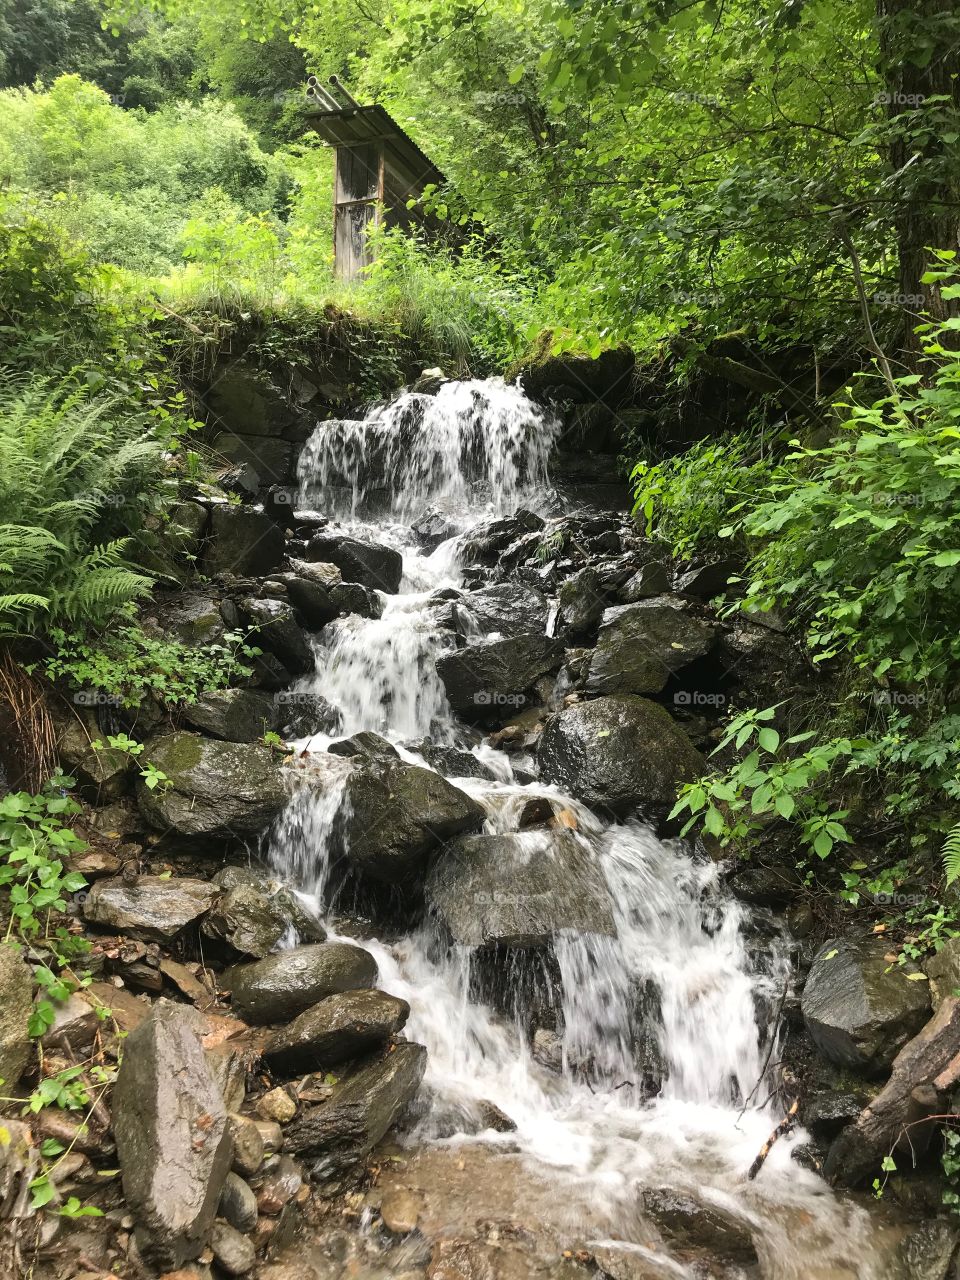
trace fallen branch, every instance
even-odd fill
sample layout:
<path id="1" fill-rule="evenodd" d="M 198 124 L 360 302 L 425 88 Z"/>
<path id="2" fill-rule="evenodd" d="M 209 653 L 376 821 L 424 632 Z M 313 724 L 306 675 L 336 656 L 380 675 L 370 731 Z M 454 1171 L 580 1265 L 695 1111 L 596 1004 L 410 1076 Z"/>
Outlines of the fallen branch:
<path id="1" fill-rule="evenodd" d="M 776 1142 L 793 1127 L 799 1107 L 799 1096 L 794 1099 L 786 1114 L 773 1131 L 754 1160 L 747 1174 L 748 1181 L 755 1179 Z"/>

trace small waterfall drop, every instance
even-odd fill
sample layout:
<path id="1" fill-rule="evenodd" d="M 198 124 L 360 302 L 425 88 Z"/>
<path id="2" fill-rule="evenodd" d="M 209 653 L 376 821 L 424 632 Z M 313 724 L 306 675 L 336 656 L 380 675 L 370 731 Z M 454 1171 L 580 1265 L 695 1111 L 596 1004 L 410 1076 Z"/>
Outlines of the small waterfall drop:
<path id="1" fill-rule="evenodd" d="M 868 1215 L 828 1196 L 816 1176 L 791 1162 L 787 1142 L 774 1146 L 761 1181 L 747 1184 L 742 1175 L 780 1115 L 767 1105 L 770 1082 L 763 1079 L 777 1039 L 776 1012 L 790 975 L 786 947 L 777 933 L 768 936 L 760 963 L 747 950 L 751 916 L 726 890 L 719 866 L 684 845 L 662 841 L 636 820 L 610 825 L 547 784 L 516 781 L 510 757 L 465 735 L 448 703 L 434 663 L 448 641 L 438 607 L 463 586 L 458 556 L 463 537 L 483 521 L 542 506 L 549 493 L 547 463 L 558 425 L 514 388 L 494 380 L 445 384 L 435 397 L 409 394 L 357 421 L 320 422 L 300 461 L 301 500 L 338 520 L 343 534 L 389 544 L 404 557 L 404 578 L 397 596 L 381 594 L 381 617 L 347 616 L 327 626 L 316 642 L 316 672 L 300 683 L 303 692 L 326 699 L 341 712 L 341 737 L 369 729 L 392 741 L 405 759 L 428 764 L 415 750 L 421 738 L 475 753 L 496 780 L 450 775 L 485 807 L 487 833 L 515 832 L 523 807 L 532 797 L 546 797 L 575 816 L 577 835 L 600 870 L 614 908 L 612 934 L 561 930 L 553 939 L 554 1006 L 561 1071 L 551 1071 L 534 1055 L 525 1008 L 508 1014 L 479 995 L 480 954 L 444 941 L 429 918 L 398 939 L 362 938 L 378 962 L 380 987 L 410 1003 L 406 1035 L 429 1050 L 423 1092 L 429 1105 L 411 1139 L 415 1143 L 484 1143 L 519 1152 L 532 1169 L 549 1170 L 585 1215 L 586 1227 L 646 1247 L 636 1220 L 638 1188 L 650 1183 L 685 1188 L 750 1219 L 770 1277 L 844 1276 L 848 1248 L 870 1280 L 884 1276 L 870 1259 Z M 331 737 L 319 733 L 297 745 L 309 754 L 268 853 L 274 867 L 330 911 L 333 837 L 350 762 L 325 754 Z M 513 1132 L 495 1133 L 484 1119 L 492 1105 L 515 1124 Z M 415 527 L 429 513 L 435 546 L 426 551 Z M 653 1062 L 655 1097 L 644 1074 L 643 1051 Z M 664 1257 L 665 1274 L 692 1274 Z M 315 761 L 324 785 L 310 784 Z"/>

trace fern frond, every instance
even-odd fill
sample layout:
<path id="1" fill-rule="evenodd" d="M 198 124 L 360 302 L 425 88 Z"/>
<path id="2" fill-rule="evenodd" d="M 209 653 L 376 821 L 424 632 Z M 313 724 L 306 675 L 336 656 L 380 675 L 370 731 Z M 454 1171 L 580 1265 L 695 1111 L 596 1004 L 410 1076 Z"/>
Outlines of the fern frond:
<path id="1" fill-rule="evenodd" d="M 946 884 L 950 885 L 960 877 L 960 821 L 947 833 L 942 851 L 944 871 L 946 876 Z"/>

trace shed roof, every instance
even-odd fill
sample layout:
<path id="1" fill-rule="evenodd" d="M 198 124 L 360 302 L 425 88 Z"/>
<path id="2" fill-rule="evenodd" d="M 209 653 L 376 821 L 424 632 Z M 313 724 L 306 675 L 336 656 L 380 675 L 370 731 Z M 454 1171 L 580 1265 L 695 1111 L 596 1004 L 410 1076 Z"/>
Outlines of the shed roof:
<path id="1" fill-rule="evenodd" d="M 356 105 L 329 109 L 308 109 L 306 114 L 308 123 L 325 141 L 334 146 L 355 146 L 374 141 L 383 141 L 385 158 L 406 181 L 413 192 L 430 183 L 442 185 L 446 180 L 442 172 L 420 149 L 384 108 L 378 105 Z"/>

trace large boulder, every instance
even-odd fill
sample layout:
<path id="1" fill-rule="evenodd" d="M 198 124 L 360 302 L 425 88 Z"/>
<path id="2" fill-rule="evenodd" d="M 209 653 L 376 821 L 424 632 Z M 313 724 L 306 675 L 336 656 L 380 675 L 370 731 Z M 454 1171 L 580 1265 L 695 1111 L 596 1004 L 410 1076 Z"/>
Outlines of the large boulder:
<path id="1" fill-rule="evenodd" d="M 950 1100 L 960 1079 L 960 999 L 948 995 L 942 1001 L 935 1015 L 900 1051 L 894 1061 L 889 1081 L 861 1112 L 854 1123 L 844 1128 L 832 1145 L 824 1166 L 825 1175 L 835 1182 L 851 1186 L 880 1174 L 884 1157 L 902 1151 L 911 1163 L 925 1148 L 934 1134 L 935 1125 L 924 1123 L 925 1118 L 951 1110 Z"/>
<path id="2" fill-rule="evenodd" d="M 217 369 L 204 398 L 212 420 L 226 430 L 252 436 L 278 437 L 295 424 L 299 415 L 295 407 L 266 373 L 241 362 L 232 361 L 225 367 Z"/>
<path id="3" fill-rule="evenodd" d="M 90 923 L 146 941 L 169 941 L 210 909 L 219 894 L 217 886 L 196 879 L 166 879 L 156 876 L 141 876 L 131 884 L 120 878 L 95 881 L 87 893 L 83 908 L 84 917 Z"/>
<path id="4" fill-rule="evenodd" d="M 259 1024 L 284 1021 L 292 1018 L 329 996 L 340 992 L 372 987 L 377 979 L 377 965 L 372 955 L 360 947 L 338 941 L 291 948 L 252 963 L 230 967 L 223 975 L 223 985 L 231 992 L 233 1007 L 244 1020 Z"/>
<path id="5" fill-rule="evenodd" d="M 28 1025 L 33 1005 L 33 978 L 30 970 L 17 950 L 7 942 L 0 945 L 0 1080 L 7 1095 L 11 1094 L 29 1060 L 31 1049 Z"/>
<path id="6" fill-rule="evenodd" d="M 200 1040 L 207 1028 L 204 1018 L 191 1009 L 160 998 L 149 1015 L 128 1037 L 112 1098 L 113 1125 L 125 1198 L 137 1224 L 137 1240 L 142 1258 L 162 1272 L 197 1257 L 206 1246 L 233 1153 L 224 1103 Z"/>
<path id="7" fill-rule="evenodd" d="M 275 1033 L 262 1052 L 272 1068 L 286 1072 L 312 1071 L 333 1066 L 369 1051 L 384 1043 L 401 1030 L 409 1015 L 409 1006 L 405 1001 L 378 990 L 364 989 L 330 996 L 305 1011 L 286 1027 Z"/>
<path id="8" fill-rule="evenodd" d="M 714 623 L 699 617 L 681 601 L 673 597 L 665 596 L 611 608 L 605 611 L 587 678 L 587 690 L 596 693 L 655 693 L 662 690 L 671 676 L 695 659 L 704 656 L 714 644 L 716 628 Z"/>
<path id="9" fill-rule="evenodd" d="M 402 577 L 403 565 L 401 553 L 390 547 L 345 536 L 321 533 L 310 539 L 306 554 L 307 559 L 333 564 L 339 568 L 345 582 L 355 583 L 392 594 L 398 591 Z"/>
<path id="10" fill-rule="evenodd" d="M 539 741 L 537 755 L 542 777 L 566 790 L 593 807 L 623 814 L 636 807 L 653 814 L 673 805 L 679 785 L 700 775 L 704 767 L 703 759 L 663 707 L 648 700 L 631 696 L 616 696 L 575 704 L 549 718 Z"/>
<path id="11" fill-rule="evenodd" d="M 313 1176 L 318 1179 L 327 1179 L 361 1161 L 386 1134 L 416 1093 L 425 1072 L 428 1051 L 421 1045 L 403 1042 L 394 1046 L 390 1052 L 339 1082 L 326 1103 L 308 1110 L 285 1130 L 285 1146 L 291 1151 L 315 1157 Z"/>
<path id="12" fill-rule="evenodd" d="M 467 718 L 478 720 L 508 716 L 526 704 L 530 689 L 540 677 L 560 664 L 563 649 L 559 642 L 540 633 L 513 634 L 508 639 L 481 641 L 442 655 L 437 662 L 437 669 L 452 707 Z"/>
<path id="13" fill-rule="evenodd" d="M 307 638 L 297 622 L 293 607 L 280 600 L 269 598 L 247 597 L 241 603 L 247 619 L 257 628 L 252 638 L 257 646 L 276 656 L 291 673 L 304 674 L 314 669 L 313 651 Z"/>
<path id="14" fill-rule="evenodd" d="M 479 828 L 484 818 L 483 807 L 434 771 L 388 759 L 368 760 L 349 777 L 346 785 L 342 837 L 346 856 L 352 865 L 366 875 L 381 882 L 400 884 L 416 877 L 434 847 L 458 834 Z"/>
<path id="15" fill-rule="evenodd" d="M 901 966 L 887 957 L 885 944 L 871 939 L 836 939 L 825 944 L 815 956 L 802 994 L 801 1005 L 804 1022 L 820 1054 L 831 1062 L 877 1075 L 887 1069 L 905 1043 L 923 1026 L 931 1011 L 928 983 L 921 973 L 919 981 L 912 976 L 919 972 L 911 966 Z"/>
<path id="16" fill-rule="evenodd" d="M 237 952 L 262 959 L 273 951 L 292 929 L 301 941 L 312 943 L 325 941 L 326 934 L 321 924 L 290 891 L 277 885 L 243 882 L 229 888 L 204 919 L 202 926 L 203 935 L 224 940 Z"/>
<path id="17" fill-rule="evenodd" d="M 143 782 L 138 787 L 138 803 L 143 814 L 154 827 L 192 836 L 239 837 L 258 834 L 276 817 L 289 799 L 280 760 L 267 746 L 211 740 L 188 732 L 172 732 L 148 741 L 143 757 L 162 771 L 170 782 L 150 790 Z"/>
<path id="18" fill-rule="evenodd" d="M 462 596 L 455 605 L 455 612 L 462 620 L 460 629 L 466 634 L 482 634 L 497 633 L 505 637 L 545 631 L 549 607 L 545 595 L 534 587 L 520 582 L 506 582 L 485 587 Z M 463 619 L 464 610 L 470 617 Z"/>
<path id="19" fill-rule="evenodd" d="M 230 573 L 240 576 L 266 574 L 279 565 L 285 550 L 285 538 L 282 530 L 261 508 L 237 506 L 224 503 L 213 508 L 211 524 L 211 533 L 204 561 L 206 570 L 209 574 Z"/>
<path id="20" fill-rule="evenodd" d="M 490 946 L 535 947 L 548 945 L 561 929 L 614 935 L 615 929 L 610 891 L 588 843 L 571 831 L 538 829 L 515 833 L 467 836 L 446 847 L 436 861 L 427 880 L 426 895 L 432 910 L 458 944 L 468 947 Z"/>
<path id="21" fill-rule="evenodd" d="M 236 742 L 255 742 L 277 726 L 278 712 L 276 699 L 260 691 L 243 688 L 227 688 L 207 692 L 200 695 L 194 703 L 184 706 L 183 717 L 192 725 L 205 733 L 224 740 Z"/>

